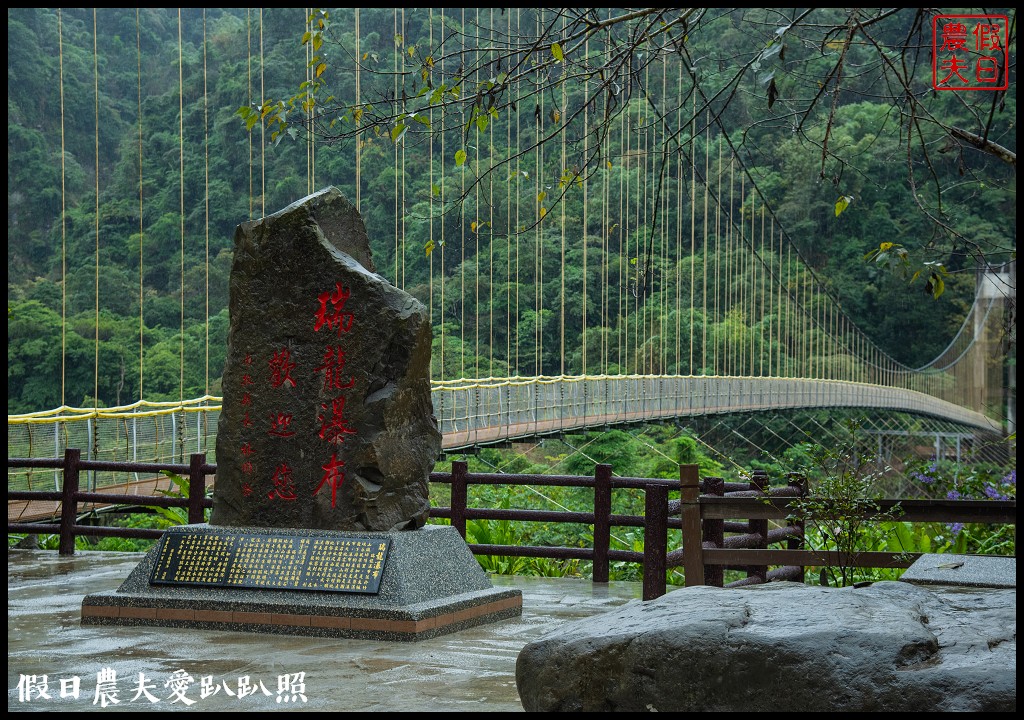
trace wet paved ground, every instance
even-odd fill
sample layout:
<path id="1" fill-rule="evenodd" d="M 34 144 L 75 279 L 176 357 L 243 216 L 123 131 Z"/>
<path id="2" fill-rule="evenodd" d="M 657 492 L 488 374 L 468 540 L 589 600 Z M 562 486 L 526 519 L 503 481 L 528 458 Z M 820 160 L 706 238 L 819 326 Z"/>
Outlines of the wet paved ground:
<path id="1" fill-rule="evenodd" d="M 567 621 L 599 614 L 641 596 L 640 583 L 593 584 L 584 580 L 495 576 L 494 586 L 519 588 L 523 594 L 523 616 L 419 642 L 386 642 L 235 633 L 212 631 L 80 625 L 81 601 L 86 594 L 115 590 L 141 560 L 141 554 L 83 552 L 66 559 L 52 551 L 8 550 L 8 711 L 358 711 L 471 712 L 522 711 L 515 683 L 515 662 L 521 647 Z M 107 668 L 116 672 L 116 680 L 108 681 Z M 78 696 L 74 696 L 75 677 L 78 681 Z M 35 675 L 33 686 L 24 682 Z"/>

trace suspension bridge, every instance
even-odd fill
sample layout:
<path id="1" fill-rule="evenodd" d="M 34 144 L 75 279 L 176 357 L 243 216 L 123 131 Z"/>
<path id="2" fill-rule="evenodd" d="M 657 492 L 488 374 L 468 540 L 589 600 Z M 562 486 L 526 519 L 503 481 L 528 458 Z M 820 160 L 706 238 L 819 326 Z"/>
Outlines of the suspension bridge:
<path id="1" fill-rule="evenodd" d="M 380 273 L 428 306 L 435 330 L 432 384 L 434 407 L 448 451 L 650 421 L 794 409 L 870 408 L 930 418 L 967 435 L 1002 435 L 1006 429 L 1005 372 L 1001 358 L 1005 289 L 1015 287 L 1012 267 L 979 270 L 975 299 L 947 350 L 922 368 L 899 363 L 851 321 L 827 282 L 806 262 L 709 109 L 702 114 L 677 56 L 657 49 L 636 73 L 648 97 L 627 99 L 596 136 L 585 129 L 601 120 L 592 102 L 598 81 L 564 82 L 535 95 L 536 107 L 474 123 L 475 145 L 462 149 L 467 118 L 439 105 L 420 117 L 425 128 L 450 127 L 414 144 L 412 134 L 356 135 L 352 142 L 331 145 L 312 135 L 287 149 L 274 150 L 262 124 L 248 132 L 234 113 L 241 106 L 264 106 L 296 77 L 319 78 L 312 45 L 296 39 L 315 30 L 309 12 L 290 10 L 178 11 L 173 26 L 147 10 L 42 10 L 33 27 L 57 72 L 47 103 L 60 114 L 45 140 L 60 158 L 51 275 L 60 292 L 58 333 L 40 338 L 61 351 L 32 371 L 59 386 L 58 407 L 8 415 L 9 457 L 59 456 L 69 446 L 94 459 L 168 462 L 198 451 L 213 455 L 219 399 L 217 315 L 226 312 L 223 256 L 232 223 L 264 216 L 329 183 L 342 187 L 365 216 Z M 369 59 L 391 72 L 397 97 L 401 77 L 428 69 L 439 81 L 466 64 L 488 61 L 450 27 L 489 27 L 488 48 L 548 26 L 543 11 L 445 10 L 344 10 L 333 23 L 348 30 L 346 58 L 326 71 L 352 76 L 341 105 L 365 109 Z M 120 70 L 125 133 L 115 158 L 101 116 L 100 93 Z M 128 307 L 138 330 L 133 349 L 114 352 L 105 339 L 111 308 Z M 676 140 L 650 108 L 669 107 L 681 118 L 689 101 L 694 111 L 681 126 L 691 140 L 685 151 L 666 151 Z M 247 217 L 216 217 L 224 192 L 245 197 Z M 150 321 L 167 315 L 167 297 L 180 326 L 157 343 Z M 538 79 L 525 70 L 508 75 L 508 85 L 520 93 Z M 83 94 L 74 104 L 93 113 L 92 123 L 69 114 L 68 88 Z M 177 363 L 177 387 L 153 379 L 170 358 Z M 134 279 L 107 266 L 129 247 Z M 150 39 L 157 31 L 178 36 L 170 57 Z M 169 236 L 177 265 L 161 287 L 155 275 L 166 272 Z M 211 156 L 211 147 L 231 147 L 231 158 Z M 237 77 L 230 90 L 219 81 L 231 72 Z M 154 187 L 157 178 L 171 179 L 173 187 Z M 138 399 L 121 403 L 124 387 Z M 324 121 L 309 107 L 308 123 Z M 389 30 L 395 42 L 378 41 Z"/>

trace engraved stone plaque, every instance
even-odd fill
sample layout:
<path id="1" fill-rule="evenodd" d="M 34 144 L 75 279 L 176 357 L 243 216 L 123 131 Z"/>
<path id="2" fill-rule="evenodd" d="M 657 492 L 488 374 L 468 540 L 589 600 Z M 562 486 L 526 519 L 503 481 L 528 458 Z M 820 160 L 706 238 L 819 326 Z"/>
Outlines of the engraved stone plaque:
<path id="1" fill-rule="evenodd" d="M 150 580 L 154 585 L 209 586 L 227 588 L 302 590 L 377 594 L 390 545 L 388 538 L 354 537 L 312 537 L 277 534 L 219 533 L 191 533 L 187 532 L 165 533 Z"/>

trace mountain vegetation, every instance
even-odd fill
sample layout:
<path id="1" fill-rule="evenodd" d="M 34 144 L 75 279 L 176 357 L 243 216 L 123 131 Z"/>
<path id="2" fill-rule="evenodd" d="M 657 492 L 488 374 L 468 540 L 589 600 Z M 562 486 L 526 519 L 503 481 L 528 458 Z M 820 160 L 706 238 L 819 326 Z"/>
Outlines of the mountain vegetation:
<path id="1" fill-rule="evenodd" d="M 315 49 L 317 22 L 301 9 L 85 9 L 9 8 L 8 191 L 8 413 L 218 395 L 227 342 L 227 299 L 234 230 L 239 223 L 269 214 L 326 185 L 336 185 L 361 208 L 380 272 L 431 306 L 435 329 L 434 378 L 601 372 L 714 373 L 689 346 L 747 334 L 768 316 L 717 316 L 689 304 L 689 280 L 710 264 L 730 262 L 708 241 L 689 251 L 691 166 L 703 194 L 742 169 L 807 267 L 874 344 L 910 368 L 924 365 L 947 346 L 973 300 L 975 259 L 1006 261 L 1014 251 L 1016 167 L 984 150 L 950 142 L 944 128 L 970 126 L 976 105 L 951 92 L 934 94 L 923 145 L 908 145 L 894 107 L 902 91 L 870 69 L 873 48 L 829 35 L 815 48 L 805 36 L 766 55 L 762 37 L 784 23 L 766 11 L 721 11 L 673 37 L 680 50 L 668 60 L 660 40 L 632 35 L 632 60 L 616 68 L 634 79 L 616 100 L 615 121 L 598 143 L 561 120 L 588 105 L 601 70 L 582 48 L 548 41 L 535 57 L 550 85 L 492 105 L 459 58 L 520 89 L 541 75 L 511 76 L 481 49 L 502 30 L 533 28 L 544 19 L 533 10 L 377 10 L 335 9 Z M 942 267 L 943 293 L 936 293 L 928 272 L 914 283 L 866 256 L 888 241 Z M 1008 93 L 995 93 L 985 125 L 993 141 L 1015 148 L 1015 93 L 1012 79 Z M 680 73 L 696 66 L 707 88 L 728 88 L 728 104 L 672 89 Z M 801 107 L 808 120 L 797 133 L 785 108 L 809 88 L 819 87 L 827 100 Z M 674 145 L 656 115 L 705 106 L 678 123 Z M 922 32 L 911 13 L 884 30 L 892 40 Z M 744 199 L 723 196 L 710 199 L 723 216 L 744 217 Z M 763 356 L 789 353 L 751 342 L 750 364 L 732 370 L 752 374 Z M 324 126 L 311 140 L 299 118 L 322 109 Z M 841 89 L 828 83 L 840 52 L 850 70 Z M 927 212 L 941 189 L 943 236 Z M 736 262 L 731 293 L 755 282 Z M 414 113 L 409 98 L 424 90 L 428 108 Z M 685 248 L 671 242 L 682 223 L 687 229 Z M 538 143 L 565 126 L 553 145 Z M 303 106 L 315 84 L 318 104 Z M 834 8 L 835 27 L 848 19 Z"/>

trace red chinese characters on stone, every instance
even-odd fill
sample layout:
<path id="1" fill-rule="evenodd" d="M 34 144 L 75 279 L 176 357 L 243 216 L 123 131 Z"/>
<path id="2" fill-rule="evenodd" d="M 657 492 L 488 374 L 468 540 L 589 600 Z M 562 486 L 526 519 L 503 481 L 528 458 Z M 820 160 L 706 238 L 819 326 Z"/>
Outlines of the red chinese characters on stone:
<path id="1" fill-rule="evenodd" d="M 272 387 L 280 387 L 288 382 L 292 387 L 296 386 L 295 380 L 290 375 L 291 370 L 296 367 L 296 363 L 292 362 L 291 358 L 291 354 L 288 349 L 284 348 L 274 354 L 272 359 L 267 362 L 271 369 L 271 383 Z"/>
<path id="2" fill-rule="evenodd" d="M 289 429 L 293 418 L 291 414 L 279 412 L 275 415 L 270 415 L 271 423 L 271 428 L 267 434 L 281 437 L 290 437 L 295 435 L 295 431 Z"/>
<path id="3" fill-rule="evenodd" d="M 356 381 L 352 376 L 346 381 L 343 375 L 346 354 L 341 346 L 336 347 L 328 346 L 324 355 L 323 364 L 315 368 L 316 372 L 324 371 L 324 392 L 333 389 L 348 389 L 354 387 Z"/>
<path id="4" fill-rule="evenodd" d="M 325 413 L 318 416 L 318 421 L 322 424 L 318 436 L 325 441 L 338 444 L 343 443 L 345 434 L 356 434 L 356 430 L 352 429 L 344 418 L 343 414 L 345 401 L 345 397 L 338 397 L 332 400 L 330 417 Z M 325 412 L 328 406 L 321 403 L 321 407 Z"/>
<path id="5" fill-rule="evenodd" d="M 254 450 L 249 442 L 245 442 L 241 447 L 240 451 L 243 458 L 241 469 L 244 475 L 252 475 L 255 471 L 255 467 L 252 461 L 252 455 L 254 454 Z"/>
<path id="6" fill-rule="evenodd" d="M 272 478 L 275 488 L 268 493 L 268 499 L 279 499 L 288 501 L 292 501 L 297 499 L 291 470 L 288 465 L 281 463 L 277 468 Z"/>
<path id="7" fill-rule="evenodd" d="M 344 473 L 341 469 L 344 465 L 343 461 L 338 460 L 334 452 L 329 462 L 322 466 L 325 474 L 313 494 L 315 497 L 326 484 L 331 487 L 331 504 L 332 510 L 336 505 L 336 494 L 338 489 L 342 484 L 344 480 Z"/>
<path id="8" fill-rule="evenodd" d="M 331 330 L 337 330 L 338 334 L 350 332 L 354 319 L 353 313 L 344 313 L 344 306 L 351 293 L 350 288 L 342 287 L 341 283 L 337 283 L 334 291 L 325 291 L 318 296 L 320 306 L 315 315 L 314 331 L 319 332 L 325 325 Z"/>

